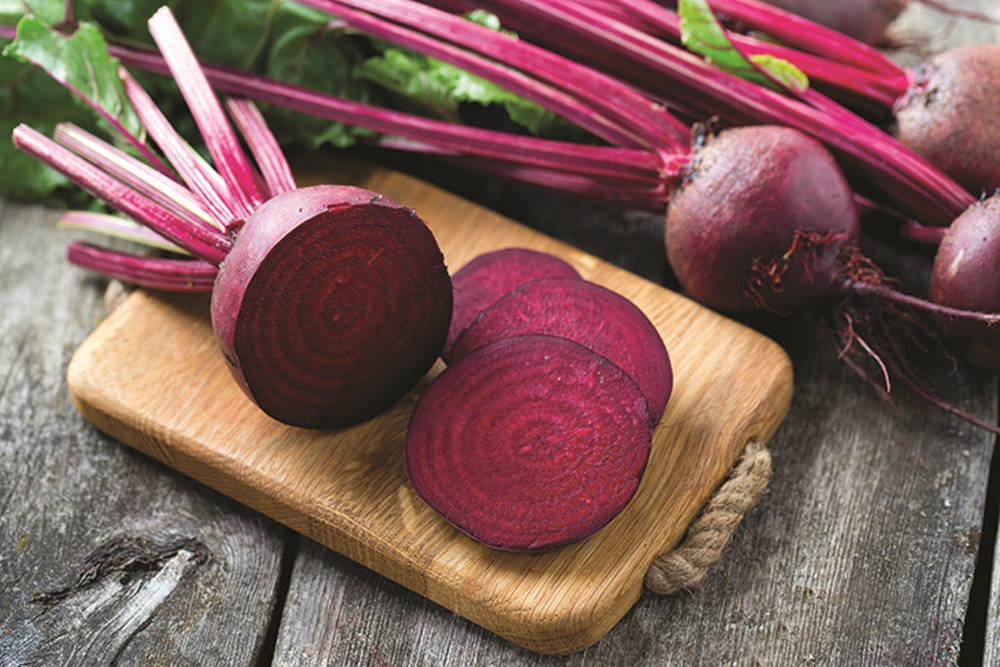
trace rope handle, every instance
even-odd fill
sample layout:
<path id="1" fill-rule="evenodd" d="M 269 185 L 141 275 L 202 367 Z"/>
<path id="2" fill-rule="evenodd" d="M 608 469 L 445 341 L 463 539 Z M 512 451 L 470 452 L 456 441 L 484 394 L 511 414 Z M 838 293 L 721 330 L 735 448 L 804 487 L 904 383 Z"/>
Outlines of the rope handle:
<path id="1" fill-rule="evenodd" d="M 689 527 L 683 541 L 673 549 L 658 556 L 651 564 L 645 576 L 645 586 L 652 592 L 665 595 L 696 588 L 701 584 L 711 567 L 718 562 L 737 527 L 749 510 L 761 500 L 771 476 L 771 456 L 766 446 L 751 438 L 727 479 L 715 492 Z"/>

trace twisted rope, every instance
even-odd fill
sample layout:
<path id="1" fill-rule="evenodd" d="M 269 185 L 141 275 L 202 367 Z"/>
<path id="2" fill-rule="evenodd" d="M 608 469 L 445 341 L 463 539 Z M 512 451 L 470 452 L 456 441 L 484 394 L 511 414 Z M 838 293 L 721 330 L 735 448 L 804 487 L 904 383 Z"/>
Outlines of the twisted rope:
<path id="1" fill-rule="evenodd" d="M 711 566 L 720 559 L 736 528 L 749 510 L 758 503 L 766 489 L 771 476 L 771 455 L 763 444 L 755 440 L 749 440 L 743 453 L 727 479 L 709 500 L 699 515 L 689 527 L 684 539 L 676 548 L 657 557 L 652 563 L 645 577 L 645 586 L 654 593 L 671 594 L 700 586 Z"/>

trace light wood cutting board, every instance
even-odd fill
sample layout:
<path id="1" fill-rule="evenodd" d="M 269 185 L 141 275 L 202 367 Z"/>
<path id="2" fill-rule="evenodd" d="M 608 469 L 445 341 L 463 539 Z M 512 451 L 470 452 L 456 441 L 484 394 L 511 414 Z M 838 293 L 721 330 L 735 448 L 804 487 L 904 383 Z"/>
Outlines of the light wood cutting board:
<path id="1" fill-rule="evenodd" d="M 526 648 L 545 653 L 566 653 L 583 649 L 603 636 L 639 598 L 646 569 L 654 558 L 677 543 L 696 514 L 727 474 L 749 438 L 768 440 L 785 415 L 792 395 L 792 365 L 782 349 L 769 339 L 661 287 L 415 179 L 373 167 L 339 165 L 325 170 L 326 182 L 349 182 L 373 189 L 417 210 L 433 229 L 452 272 L 481 252 L 514 245 L 553 252 L 573 264 L 584 278 L 598 282 L 633 300 L 657 326 L 670 352 L 675 374 L 675 391 L 655 434 L 652 455 L 637 495 L 618 517 L 586 541 L 538 555 L 501 552 L 479 545 L 450 526 L 416 496 L 408 482 L 402 452 L 406 425 L 416 398 L 442 366 L 440 362 L 413 392 L 380 417 L 350 429 L 314 431 L 289 427 L 271 420 L 246 399 L 227 372 L 210 327 L 207 297 L 153 294 L 138 290 L 100 325 L 77 350 L 67 374 L 76 407 L 95 427 Z M 299 179 L 304 184 L 319 180 L 313 175 Z"/>

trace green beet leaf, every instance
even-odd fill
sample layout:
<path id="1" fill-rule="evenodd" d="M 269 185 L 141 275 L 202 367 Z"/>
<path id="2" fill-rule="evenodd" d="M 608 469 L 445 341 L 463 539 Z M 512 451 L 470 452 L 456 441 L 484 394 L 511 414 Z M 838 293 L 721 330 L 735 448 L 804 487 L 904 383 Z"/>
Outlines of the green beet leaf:
<path id="1" fill-rule="evenodd" d="M 19 20 L 17 38 L 5 47 L 3 54 L 41 68 L 51 77 L 78 95 L 84 102 L 100 114 L 117 121 L 133 135 L 140 136 L 142 130 L 140 122 L 128 102 L 118 75 L 119 61 L 109 56 L 104 39 L 99 30 L 90 23 L 81 24 L 71 36 L 65 36 L 53 30 L 39 19 L 32 17 L 25 17 Z M 113 136 L 117 134 L 113 129 L 108 128 Z"/>
<path id="2" fill-rule="evenodd" d="M 753 55 L 748 58 L 735 47 L 728 37 L 725 30 L 714 15 L 706 0 L 681 0 L 678 4 L 682 44 L 691 51 L 703 56 L 712 64 L 739 77 L 776 89 L 788 89 L 794 92 L 804 92 L 809 86 L 808 76 L 788 61 L 766 54 Z"/>
<path id="3" fill-rule="evenodd" d="M 498 104 L 513 122 L 534 134 L 550 136 L 566 133 L 568 123 L 537 104 L 493 83 L 450 64 L 413 51 L 377 42 L 381 55 L 366 59 L 355 69 L 356 76 L 374 82 L 391 93 L 399 105 L 417 112 L 454 122 L 462 122 L 461 104 L 472 103 L 488 107 Z M 500 30 L 499 20 L 491 13 L 478 10 L 465 15 L 468 19 L 495 30 Z"/>

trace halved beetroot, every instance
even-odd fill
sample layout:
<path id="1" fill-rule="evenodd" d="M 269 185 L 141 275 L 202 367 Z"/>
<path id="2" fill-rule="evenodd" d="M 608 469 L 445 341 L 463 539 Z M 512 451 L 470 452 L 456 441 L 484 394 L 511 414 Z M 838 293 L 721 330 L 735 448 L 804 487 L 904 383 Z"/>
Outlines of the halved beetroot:
<path id="1" fill-rule="evenodd" d="M 460 359 L 476 349 L 501 338 L 519 334 L 538 333 L 568 338 L 609 359 L 636 380 L 649 402 L 652 423 L 656 423 L 662 415 L 672 390 L 672 370 L 668 353 L 660 334 L 642 311 L 626 298 L 597 284 L 579 279 L 555 278 L 541 278 L 527 282 L 512 290 L 482 312 L 457 339 L 451 355 L 453 361 Z"/>
<path id="2" fill-rule="evenodd" d="M 361 422 L 381 412 L 412 388 L 434 363 L 445 337 L 451 310 L 451 284 L 438 245 L 426 224 L 411 210 L 373 192 L 356 187 L 320 185 L 283 192 L 261 205 L 246 223 L 221 267 L 212 294 L 212 323 L 233 377 L 267 414 L 286 423 L 307 427 L 330 427 Z"/>
<path id="3" fill-rule="evenodd" d="M 505 550 L 536 551 L 571 543 L 595 533 L 622 510 L 636 491 L 652 447 L 648 403 L 634 380 L 611 361 L 568 339 L 543 335 L 511 336 L 488 345 L 455 362 L 433 382 L 416 406 L 406 439 L 406 463 L 413 487 L 424 500 L 460 530 L 482 543 Z"/>
<path id="4" fill-rule="evenodd" d="M 556 277 L 579 278 L 577 271 L 565 261 L 551 254 L 524 248 L 508 248 L 481 254 L 462 267 L 452 278 L 454 301 L 453 312 L 450 326 L 441 356 L 444 361 L 451 362 L 451 349 L 458 337 L 480 312 L 512 289 L 527 281 L 544 277 Z"/>

